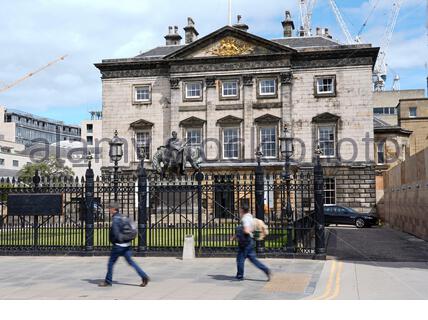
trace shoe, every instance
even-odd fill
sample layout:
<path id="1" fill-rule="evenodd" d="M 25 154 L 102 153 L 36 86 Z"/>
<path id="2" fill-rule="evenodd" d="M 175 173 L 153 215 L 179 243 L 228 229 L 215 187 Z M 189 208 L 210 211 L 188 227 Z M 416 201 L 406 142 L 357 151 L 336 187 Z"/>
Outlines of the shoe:
<path id="1" fill-rule="evenodd" d="M 143 278 L 142 280 L 142 284 L 141 282 L 140 287 L 146 287 L 150 281 L 150 278 Z"/>
<path id="2" fill-rule="evenodd" d="M 236 276 L 235 279 L 237 281 L 243 281 L 244 279 L 244 277 L 240 277 Z"/>
<path id="3" fill-rule="evenodd" d="M 270 282 L 272 277 L 272 273 L 269 269 L 266 273 L 267 278 L 267 282 Z"/>
<path id="4" fill-rule="evenodd" d="M 112 285 L 112 284 L 105 281 L 102 282 L 97 285 L 100 287 L 111 287 Z"/>

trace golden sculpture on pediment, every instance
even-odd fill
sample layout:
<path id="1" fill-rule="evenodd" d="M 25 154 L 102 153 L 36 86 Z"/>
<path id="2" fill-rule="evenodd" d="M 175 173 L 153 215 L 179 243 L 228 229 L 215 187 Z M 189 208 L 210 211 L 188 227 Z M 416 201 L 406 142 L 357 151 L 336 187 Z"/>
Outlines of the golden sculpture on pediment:
<path id="1" fill-rule="evenodd" d="M 228 37 L 221 40 L 219 44 L 215 47 L 209 50 L 207 53 L 212 54 L 218 56 L 234 56 L 239 55 L 248 54 L 254 51 L 254 47 L 244 42 L 231 37 Z"/>

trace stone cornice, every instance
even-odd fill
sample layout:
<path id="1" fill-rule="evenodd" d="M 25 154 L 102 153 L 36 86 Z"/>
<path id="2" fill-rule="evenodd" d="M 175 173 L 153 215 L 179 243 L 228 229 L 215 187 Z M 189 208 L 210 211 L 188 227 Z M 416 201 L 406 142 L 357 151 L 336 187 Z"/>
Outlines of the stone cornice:
<path id="1" fill-rule="evenodd" d="M 137 77 L 162 76 L 168 76 L 172 73 L 216 72 L 236 70 L 288 68 L 294 69 L 309 68 L 341 67 L 365 65 L 374 66 L 380 48 L 360 48 L 356 49 L 346 48 L 348 49 L 326 50 L 306 52 L 273 54 L 263 55 L 251 55 L 236 57 L 213 57 L 207 58 L 159 60 L 152 61 L 148 60 L 134 59 L 105 60 L 101 63 L 95 65 L 101 72 L 103 79 Z"/>

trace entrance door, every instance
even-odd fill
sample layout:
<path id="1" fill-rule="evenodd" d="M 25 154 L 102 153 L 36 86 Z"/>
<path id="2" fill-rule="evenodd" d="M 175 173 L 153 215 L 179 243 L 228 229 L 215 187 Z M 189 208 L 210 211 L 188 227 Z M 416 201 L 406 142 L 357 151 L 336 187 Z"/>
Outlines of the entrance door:
<path id="1" fill-rule="evenodd" d="M 215 182 L 214 186 L 215 194 L 214 204 L 215 216 L 217 218 L 232 218 L 234 211 L 234 184 L 232 179 L 228 176 L 215 176 Z"/>

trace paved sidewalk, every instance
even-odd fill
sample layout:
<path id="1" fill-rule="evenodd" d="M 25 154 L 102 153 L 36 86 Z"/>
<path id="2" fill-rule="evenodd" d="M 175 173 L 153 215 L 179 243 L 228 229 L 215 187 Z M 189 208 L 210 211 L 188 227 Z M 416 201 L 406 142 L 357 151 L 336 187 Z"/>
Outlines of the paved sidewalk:
<path id="1" fill-rule="evenodd" d="M 0 257 L 0 299 L 190 299 L 226 299 L 318 299 L 322 300 L 341 299 L 428 299 L 428 243 L 403 233 L 386 228 L 378 228 L 358 230 L 346 227 L 330 228 L 330 234 L 328 250 L 329 260 L 325 261 L 270 259 L 262 260 L 272 268 L 274 276 L 271 282 L 267 283 L 264 274 L 247 262 L 246 267 L 247 280 L 243 282 L 234 282 L 235 268 L 235 259 L 227 258 L 209 258 L 185 261 L 174 258 L 136 258 L 136 260 L 152 278 L 152 282 L 145 289 L 138 286 L 140 282 L 135 272 L 126 263 L 122 257 L 116 265 L 114 276 L 115 284 L 110 288 L 100 288 L 96 285 L 102 281 L 106 271 L 107 257 Z"/>
<path id="2" fill-rule="evenodd" d="M 145 289 L 138 286 L 140 282 L 134 270 L 130 268 L 122 257 L 115 266 L 114 280 L 117 282 L 110 288 L 100 288 L 96 285 L 103 279 L 106 271 L 107 257 L 0 257 L 0 299 L 188 299 L 300 299 L 311 296 L 314 291 L 325 262 L 317 261 L 267 259 L 263 261 L 270 266 L 275 274 L 273 281 L 267 282 L 264 274 L 247 262 L 246 267 L 246 276 L 248 280 L 241 282 L 236 282 L 233 277 L 236 271 L 235 260 L 228 258 L 223 259 L 217 258 L 198 259 L 193 261 L 184 261 L 174 258 L 134 258 L 152 278 L 152 282 Z"/>

